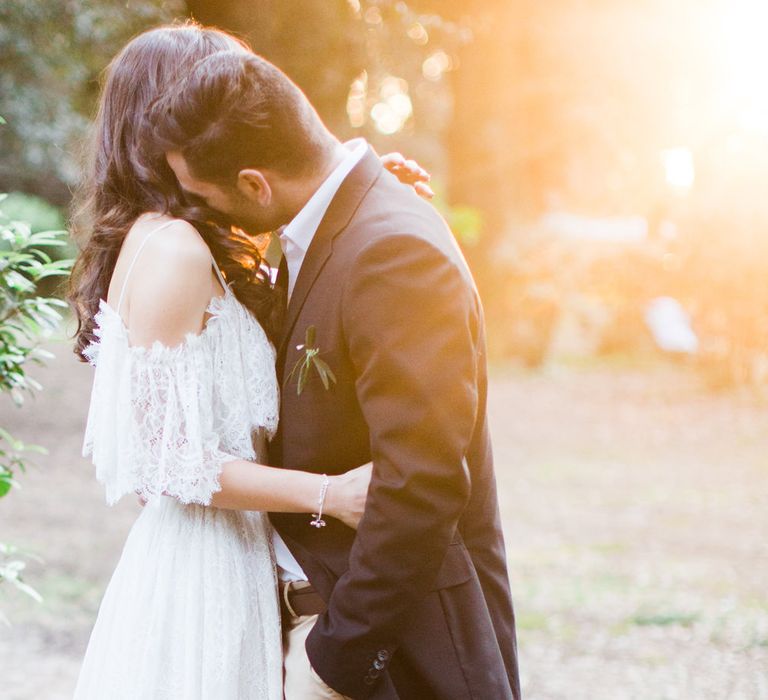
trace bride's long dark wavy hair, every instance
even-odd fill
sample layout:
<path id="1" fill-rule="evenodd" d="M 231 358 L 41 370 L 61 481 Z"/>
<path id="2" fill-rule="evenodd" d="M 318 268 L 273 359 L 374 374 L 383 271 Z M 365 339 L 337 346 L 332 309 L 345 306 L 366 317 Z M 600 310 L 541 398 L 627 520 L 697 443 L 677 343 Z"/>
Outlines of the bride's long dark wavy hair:
<path id="1" fill-rule="evenodd" d="M 101 298 L 105 299 L 119 253 L 127 233 L 138 217 L 145 212 L 161 212 L 190 222 L 202 235 L 235 295 L 254 315 L 272 337 L 279 321 L 278 293 L 274 291 L 262 264 L 262 256 L 255 242 L 240 232 L 216 222 L 214 212 L 186 202 L 172 171 L 164 159 L 143 150 L 140 129 L 150 104 L 199 60 L 221 50 L 249 50 L 246 45 L 227 33 L 190 23 L 150 30 L 134 38 L 112 61 L 107 69 L 97 113 L 88 147 L 84 179 L 77 194 L 73 221 L 75 238 L 81 248 L 70 280 L 69 297 L 78 319 L 74 351 L 82 360 L 84 348 L 94 340 L 95 320 Z"/>

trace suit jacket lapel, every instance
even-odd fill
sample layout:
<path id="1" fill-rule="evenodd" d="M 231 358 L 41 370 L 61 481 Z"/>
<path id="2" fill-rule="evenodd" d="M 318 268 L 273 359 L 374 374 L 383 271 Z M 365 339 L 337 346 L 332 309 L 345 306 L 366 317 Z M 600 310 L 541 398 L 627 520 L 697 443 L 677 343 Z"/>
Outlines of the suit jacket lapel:
<path id="1" fill-rule="evenodd" d="M 370 147 L 368 151 L 345 179 L 333 199 L 308 249 L 296 281 L 288 307 L 278 351 L 278 366 L 281 377 L 285 359 L 286 347 L 300 312 L 312 287 L 332 252 L 334 239 L 346 227 L 363 198 L 378 177 L 382 170 L 381 160 Z"/>

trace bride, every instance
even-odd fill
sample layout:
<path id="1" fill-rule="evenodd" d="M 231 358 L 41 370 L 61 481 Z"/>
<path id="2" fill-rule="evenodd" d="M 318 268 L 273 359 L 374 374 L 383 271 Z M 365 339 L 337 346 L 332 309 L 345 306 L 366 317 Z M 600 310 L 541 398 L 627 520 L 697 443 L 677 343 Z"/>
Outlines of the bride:
<path id="1" fill-rule="evenodd" d="M 139 124 L 149 105 L 184 71 L 215 50 L 249 49 L 226 33 L 191 24 L 150 30 L 131 41 L 109 65 L 96 120 L 80 215 L 86 237 L 72 278 L 71 299 L 79 321 L 75 352 L 96 368 L 83 452 L 91 455 L 110 504 L 135 491 L 146 504 L 132 528 L 102 602 L 73 697 L 77 700 L 233 700 L 282 698 L 281 629 L 267 512 L 324 513 L 355 527 L 364 509 L 371 465 L 331 477 L 264 466 L 266 444 L 277 428 L 279 397 L 271 339 L 279 323 L 285 296 L 273 286 L 256 244 L 244 234 L 214 220 L 212 213 L 185 201 L 167 164 L 142 152 Z M 401 179 L 414 184 L 424 172 L 395 154 L 382 159 Z"/>

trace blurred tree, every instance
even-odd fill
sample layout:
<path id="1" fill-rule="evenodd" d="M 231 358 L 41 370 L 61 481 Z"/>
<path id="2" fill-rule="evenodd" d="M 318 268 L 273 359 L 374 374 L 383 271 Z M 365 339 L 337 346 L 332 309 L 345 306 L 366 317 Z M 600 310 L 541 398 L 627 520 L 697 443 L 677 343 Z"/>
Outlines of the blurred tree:
<path id="1" fill-rule="evenodd" d="M 78 147 L 93 109 L 99 85 L 98 77 L 114 54 L 132 35 L 153 24 L 169 21 L 180 14 L 182 2 L 173 0 L 69 0 L 65 2 L 48 2 L 44 0 L 4 0 L 0 5 L 0 110 L 8 121 L 8 126 L 0 131 L 0 191 L 18 190 L 39 195 L 60 206 L 68 203 L 71 187 L 79 177 Z"/>
<path id="2" fill-rule="evenodd" d="M 745 207 L 745 189 L 735 193 L 725 186 L 764 145 L 744 129 L 741 119 L 761 106 L 758 66 L 744 52 L 728 57 L 720 26 L 730 14 L 742 12 L 726 3 L 701 3 L 697 0 L 591 0 L 301 0 L 280 3 L 275 0 L 70 0 L 62 4 L 36 0 L 4 0 L 0 5 L 0 104 L 13 126 L 0 135 L 0 189 L 38 193 L 62 206 L 78 173 L 76 145 L 87 124 L 98 88 L 97 75 L 132 34 L 151 25 L 188 15 L 244 36 L 258 51 L 284 69 L 305 90 L 329 126 L 342 138 L 363 135 L 381 152 L 398 149 L 431 169 L 444 195 L 439 205 L 454 225 L 477 276 L 494 327 L 504 328 L 531 281 L 508 262 L 521 254 L 523 232 L 547 210 L 562 210 L 591 216 L 638 215 L 647 218 L 652 236 L 670 222 L 670 183 L 666 181 L 660 152 L 671 147 L 690 153 L 698 168 L 716 156 L 705 198 L 696 196 L 706 174 L 700 169 L 688 198 L 705 213 L 704 198 L 729 211 Z M 743 224 L 745 239 L 766 220 L 762 212 Z M 659 291 L 656 278 L 645 275 L 644 299 Z M 747 88 L 746 103 L 734 98 L 734 84 Z M 734 253 L 733 280 L 747 260 Z M 736 147 L 739 163 L 729 161 L 728 153 Z M 702 216 L 686 218 L 703 229 Z M 693 274 L 681 262 L 678 275 Z"/>
<path id="3" fill-rule="evenodd" d="M 214 3 L 203 0 L 187 0 L 189 15 L 204 24 L 217 26 L 245 38 L 256 52 L 266 57 L 287 73 L 306 93 L 323 118 L 335 132 L 345 135 L 351 132 L 344 108 L 352 80 L 365 68 L 364 36 L 361 30 L 360 21 L 347 0 L 293 0 L 290 4 L 271 0 L 226 0 Z"/>

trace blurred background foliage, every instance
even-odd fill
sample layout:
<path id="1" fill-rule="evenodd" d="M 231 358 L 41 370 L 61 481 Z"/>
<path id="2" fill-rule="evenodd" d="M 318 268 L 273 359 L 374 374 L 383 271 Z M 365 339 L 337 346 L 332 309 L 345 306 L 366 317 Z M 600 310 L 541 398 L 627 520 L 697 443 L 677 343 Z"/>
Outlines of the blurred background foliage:
<path id="1" fill-rule="evenodd" d="M 72 262 L 65 259 L 55 259 L 50 252 L 67 247 L 66 230 L 49 230 L 62 222 L 59 212 L 50 206 L 27 197 L 0 195 L 0 394 L 8 394 L 17 407 L 21 407 L 26 397 L 43 387 L 28 373 L 30 365 L 40 365 L 53 356 L 39 345 L 57 329 L 62 319 L 61 308 L 66 306 L 65 302 L 44 293 L 46 280 L 68 276 Z M 23 442 L 0 427 L 0 499 L 8 495 L 18 484 L 18 473 L 24 471 L 31 454 L 45 454 L 43 448 Z M 0 593 L 10 586 L 40 601 L 40 595 L 23 580 L 27 559 L 35 557 L 20 550 L 13 544 L 0 541 L 0 580 Z M 35 231 L 25 220 L 19 218 L 18 213 L 35 218 L 38 225 Z M 8 621 L 0 607 L 0 621 Z"/>
<path id="2" fill-rule="evenodd" d="M 767 181 L 768 99 L 759 87 L 767 50 L 758 30 L 768 10 L 755 0 L 549 0 L 295 0 L 289 3 L 266 0 L 66 0 L 5 0 L 0 6 L 0 111 L 9 122 L 0 132 L 0 191 L 16 192 L 8 202 L 45 228 L 65 211 L 79 172 L 79 149 L 98 91 L 100 73 L 113 55 L 136 32 L 158 23 L 191 17 L 238 33 L 298 82 L 339 137 L 366 136 L 380 152 L 399 150 L 431 170 L 440 194 L 437 205 L 449 220 L 474 270 L 486 304 L 493 356 L 536 367 L 555 355 L 645 354 L 665 350 L 696 364 L 713 387 L 768 384 L 768 287 L 761 280 L 768 263 L 768 202 L 762 192 Z M 660 343 L 648 316 L 649 304 L 670 297 L 683 309 L 677 321 L 697 342 L 670 347 Z"/>

